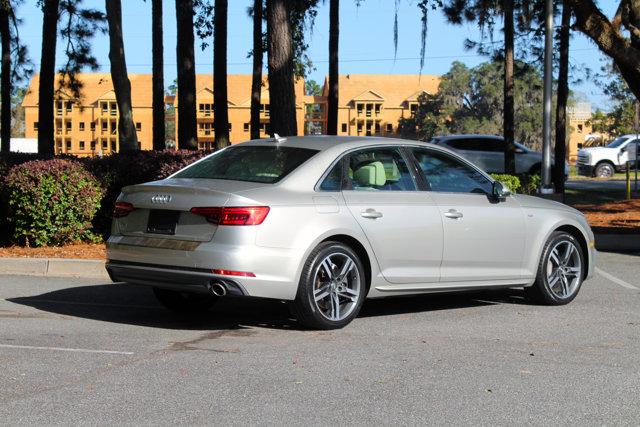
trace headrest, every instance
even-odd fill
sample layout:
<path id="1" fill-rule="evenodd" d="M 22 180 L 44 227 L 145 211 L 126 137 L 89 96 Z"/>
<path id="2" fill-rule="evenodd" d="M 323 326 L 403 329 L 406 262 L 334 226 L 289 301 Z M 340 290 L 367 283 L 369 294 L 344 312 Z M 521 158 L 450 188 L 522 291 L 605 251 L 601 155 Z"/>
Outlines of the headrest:
<path id="1" fill-rule="evenodd" d="M 377 161 L 378 162 L 373 162 L 357 169 L 354 173 L 354 177 L 359 186 L 366 187 L 376 187 L 385 185 L 386 181 L 386 175 L 384 167 L 381 162 Z"/>

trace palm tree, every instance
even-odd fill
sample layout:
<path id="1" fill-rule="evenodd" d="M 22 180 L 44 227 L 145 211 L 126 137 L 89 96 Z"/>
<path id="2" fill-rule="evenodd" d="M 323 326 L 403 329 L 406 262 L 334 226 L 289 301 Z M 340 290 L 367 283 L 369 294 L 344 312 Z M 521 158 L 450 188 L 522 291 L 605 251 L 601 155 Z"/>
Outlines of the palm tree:
<path id="1" fill-rule="evenodd" d="M 197 143 L 196 90 L 194 44 L 194 21 L 193 17 L 194 9 L 193 0 L 176 0 L 177 41 L 178 95 L 178 147 L 185 149 L 196 150 L 198 147 Z"/>
<path id="2" fill-rule="evenodd" d="M 109 27 L 110 49 L 109 55 L 111 67 L 111 72 L 119 113 L 119 122 L 118 126 L 120 149 L 122 152 L 139 150 L 136 130 L 133 118 L 131 95 L 131 85 L 128 76 L 124 49 L 122 27 L 122 13 L 120 0 L 105 0 L 107 19 Z"/>
<path id="3" fill-rule="evenodd" d="M 569 56 L 570 31 L 571 11 L 570 6 L 564 1 L 561 20 L 559 52 L 560 51 L 556 114 L 556 132 L 554 156 L 555 159 L 553 172 L 554 176 L 555 191 L 564 197 L 565 162 L 566 154 L 566 110 L 569 93 L 568 80 Z"/>
<path id="4" fill-rule="evenodd" d="M 227 26 L 228 4 L 227 0 L 215 0 L 214 25 L 214 117 L 215 139 L 215 149 L 223 148 L 229 145 L 229 130 L 228 107 L 227 80 Z"/>
<path id="5" fill-rule="evenodd" d="M 1 132 L 0 151 L 7 154 L 10 150 L 11 126 L 11 95 L 12 89 L 11 74 L 11 50 L 10 5 L 8 0 L 5 0 L 0 3 L 0 21 L 1 57 L 1 107 L 0 120 Z"/>
<path id="6" fill-rule="evenodd" d="M 294 58 L 292 32 L 291 17 L 292 3 L 296 0 L 267 0 L 267 30 L 268 52 L 268 72 L 271 119 L 271 127 L 273 132 L 284 136 L 297 135 L 297 129 L 294 76 Z"/>
<path id="7" fill-rule="evenodd" d="M 55 62 L 57 42 L 57 30 L 59 15 L 60 0 L 43 0 L 43 30 L 39 82 L 39 96 L 38 109 L 39 113 L 38 124 L 38 152 L 43 155 L 51 157 L 54 153 L 54 104 Z"/>
<path id="8" fill-rule="evenodd" d="M 165 149 L 165 113 L 164 90 L 163 24 L 163 4 L 162 0 L 152 0 L 152 63 L 152 85 L 153 99 L 152 103 L 153 115 L 153 150 L 161 150 Z"/>
<path id="9" fill-rule="evenodd" d="M 339 0 L 330 0 L 330 15 L 329 44 L 329 79 L 328 102 L 327 129 L 327 134 L 332 135 L 337 135 L 338 125 L 338 101 L 339 85 L 338 81 L 339 75 L 339 65 L 338 61 L 339 57 L 338 51 L 339 47 Z"/>
<path id="10" fill-rule="evenodd" d="M 253 11 L 253 66 L 251 95 L 250 118 L 250 135 L 251 139 L 260 139 L 260 112 L 262 81 L 263 53 L 262 25 L 263 5 L 263 0 L 254 0 Z"/>
<path id="11" fill-rule="evenodd" d="M 504 35 L 505 39 L 504 44 L 505 48 L 504 67 L 504 114 L 503 131 L 505 144 L 504 151 L 504 165 L 505 173 L 510 174 L 515 174 L 516 170 L 515 165 L 515 146 L 514 142 L 515 136 L 515 117 L 514 98 L 515 94 L 514 87 L 514 28 L 513 5 L 513 0 L 503 0 L 504 30 Z"/>

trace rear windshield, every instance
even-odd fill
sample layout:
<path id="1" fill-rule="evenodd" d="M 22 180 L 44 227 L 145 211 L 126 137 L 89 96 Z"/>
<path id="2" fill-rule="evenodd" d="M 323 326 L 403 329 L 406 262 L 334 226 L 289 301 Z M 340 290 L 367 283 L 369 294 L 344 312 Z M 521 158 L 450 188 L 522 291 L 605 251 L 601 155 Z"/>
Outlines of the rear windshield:
<path id="1" fill-rule="evenodd" d="M 198 178 L 230 180 L 265 183 L 273 183 L 278 182 L 319 151 L 315 150 L 293 147 L 263 146 L 239 146 L 237 147 L 230 147 L 203 160 L 177 173 L 173 178 Z"/>

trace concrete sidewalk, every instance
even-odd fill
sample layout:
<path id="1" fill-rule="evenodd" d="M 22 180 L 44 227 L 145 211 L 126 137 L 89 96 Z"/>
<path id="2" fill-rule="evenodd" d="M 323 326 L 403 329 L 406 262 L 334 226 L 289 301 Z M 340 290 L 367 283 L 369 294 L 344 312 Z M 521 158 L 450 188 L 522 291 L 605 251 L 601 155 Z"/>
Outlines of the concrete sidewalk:
<path id="1" fill-rule="evenodd" d="M 97 260 L 65 259 L 53 258 L 0 258 L 0 274 L 11 275 L 23 275 L 53 277 L 81 277 L 88 278 L 109 279 L 105 269 L 105 260 Z"/>

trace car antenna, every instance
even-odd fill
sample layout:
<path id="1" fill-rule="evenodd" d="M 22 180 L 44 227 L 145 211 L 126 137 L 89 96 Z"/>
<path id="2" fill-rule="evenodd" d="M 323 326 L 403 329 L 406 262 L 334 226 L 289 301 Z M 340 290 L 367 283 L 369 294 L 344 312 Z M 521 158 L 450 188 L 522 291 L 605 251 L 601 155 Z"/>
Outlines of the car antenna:
<path id="1" fill-rule="evenodd" d="M 281 137 L 276 133 L 274 133 L 273 136 L 274 141 L 279 144 L 285 142 L 287 138 Z"/>

